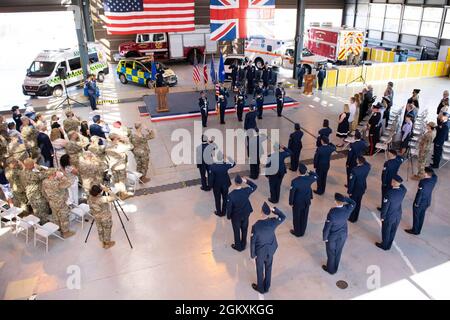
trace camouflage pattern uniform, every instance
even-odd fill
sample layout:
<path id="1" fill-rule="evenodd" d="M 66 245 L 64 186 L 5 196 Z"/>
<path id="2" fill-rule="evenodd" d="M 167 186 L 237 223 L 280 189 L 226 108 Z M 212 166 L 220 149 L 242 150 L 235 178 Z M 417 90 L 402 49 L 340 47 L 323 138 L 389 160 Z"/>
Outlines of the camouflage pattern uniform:
<path id="1" fill-rule="evenodd" d="M 42 181 L 46 178 L 48 174 L 42 169 L 38 169 L 29 170 L 25 169 L 20 172 L 20 179 L 21 183 L 25 188 L 25 192 L 28 200 L 28 204 L 32 207 L 34 215 L 40 218 L 40 223 L 43 224 L 49 221 L 49 217 L 48 216 L 50 212 L 49 204 L 44 197 L 42 191 Z"/>
<path id="2" fill-rule="evenodd" d="M 108 168 L 105 162 L 102 161 L 95 156 L 90 159 L 85 158 L 80 156 L 79 167 L 79 174 L 81 178 L 84 191 L 88 194 L 90 190 L 93 185 L 99 185 L 103 183 L 104 173 Z"/>
<path id="3" fill-rule="evenodd" d="M 71 131 L 79 132 L 80 125 L 80 121 L 77 120 L 73 118 L 68 118 L 63 121 L 63 126 L 64 130 L 66 133 L 67 134 Z"/>
<path id="4" fill-rule="evenodd" d="M 122 143 L 120 142 L 116 144 L 110 142 L 105 149 L 106 155 L 108 157 L 109 167 L 111 170 L 114 184 L 118 191 L 119 192 L 126 192 L 126 185 L 127 171 L 126 173 L 127 165 L 127 152 L 132 149 L 132 145 L 126 143 Z"/>
<path id="5" fill-rule="evenodd" d="M 135 158 L 136 164 L 136 168 L 137 172 L 141 173 L 143 177 L 146 177 L 149 165 L 149 161 L 150 149 L 148 143 L 148 141 L 154 138 L 154 134 L 152 130 L 150 132 L 143 134 L 139 137 L 135 132 L 131 136 L 130 141 L 133 146 L 134 147 L 132 151 Z"/>
<path id="6" fill-rule="evenodd" d="M 100 145 L 97 143 L 94 142 L 90 144 L 88 148 L 88 151 L 92 152 L 95 156 L 101 160 L 101 161 L 106 162 L 105 146 L 104 145 Z"/>
<path id="7" fill-rule="evenodd" d="M 427 160 L 430 158 L 433 148 L 433 142 L 435 134 L 433 130 L 433 132 L 426 131 L 422 136 L 419 141 L 418 152 L 418 171 L 417 175 L 422 177 L 425 173 L 424 168 L 425 170 Z"/>
<path id="8" fill-rule="evenodd" d="M 99 238 L 103 243 L 111 241 L 112 217 L 109 203 L 114 201 L 116 198 L 109 196 L 102 196 L 100 195 L 96 197 L 89 195 L 88 202 L 90 212 L 93 216 L 95 220 L 98 232 Z"/>
<path id="9" fill-rule="evenodd" d="M 19 161 L 23 161 L 28 158 L 28 155 L 27 150 L 25 144 L 21 143 L 15 138 L 13 138 L 8 145 L 8 156 L 15 159 Z"/>
<path id="10" fill-rule="evenodd" d="M 69 141 L 68 142 L 65 147 L 66 151 L 70 158 L 70 162 L 72 166 L 78 169 L 79 163 L 79 159 L 83 151 L 83 147 L 82 146 L 79 142 Z"/>
<path id="11" fill-rule="evenodd" d="M 5 166 L 6 159 L 8 151 L 8 143 L 6 139 L 1 135 L 0 136 L 0 166 L 3 167 Z"/>
<path id="12" fill-rule="evenodd" d="M 26 148 L 29 153 L 31 158 L 35 160 L 39 158 L 40 156 L 40 150 L 38 146 L 37 141 L 38 131 L 34 128 L 31 126 L 27 126 L 23 128 L 22 128 L 21 132 L 24 143 Z"/>
<path id="13" fill-rule="evenodd" d="M 13 195 L 13 202 L 14 206 L 22 209 L 23 211 L 27 211 L 27 205 L 28 201 L 25 190 L 24 186 L 21 182 L 20 175 L 23 170 L 18 168 L 11 169 L 7 167 L 5 171 L 6 178 L 8 179 Z"/>
<path id="14" fill-rule="evenodd" d="M 68 192 L 68 188 L 71 186 L 72 182 L 67 176 L 64 176 L 60 178 L 48 178 L 42 181 L 42 185 L 43 193 L 49 204 L 52 211 L 52 216 L 55 223 L 59 226 L 62 233 L 65 233 L 69 231 L 69 219 L 70 209 L 67 202 L 69 196 Z"/>

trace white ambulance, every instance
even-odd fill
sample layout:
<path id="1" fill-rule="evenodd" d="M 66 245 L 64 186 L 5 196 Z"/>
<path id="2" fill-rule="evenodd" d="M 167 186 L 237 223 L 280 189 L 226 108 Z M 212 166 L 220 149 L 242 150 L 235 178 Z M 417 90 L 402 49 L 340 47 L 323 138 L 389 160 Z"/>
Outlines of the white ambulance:
<path id="1" fill-rule="evenodd" d="M 261 69 L 267 61 L 268 65 L 276 66 L 281 66 L 283 63 L 283 58 L 285 54 L 287 47 L 292 46 L 292 41 L 288 41 L 272 39 L 258 38 L 249 38 L 245 40 L 244 51 L 245 57 L 251 60 L 255 63 L 256 67 Z"/>
<path id="2" fill-rule="evenodd" d="M 55 96 L 59 97 L 63 95 L 64 89 L 64 81 L 67 87 L 79 84 L 83 79 L 79 50 L 78 47 L 73 49 L 47 50 L 39 53 L 28 69 L 22 87 L 24 95 L 33 96 Z M 89 73 L 96 75 L 98 82 L 103 82 L 105 75 L 109 73 L 109 69 L 105 55 L 99 44 L 89 43 L 88 48 L 89 63 L 88 66 Z M 67 78 L 63 81 L 58 75 L 58 69 L 65 66 Z"/>

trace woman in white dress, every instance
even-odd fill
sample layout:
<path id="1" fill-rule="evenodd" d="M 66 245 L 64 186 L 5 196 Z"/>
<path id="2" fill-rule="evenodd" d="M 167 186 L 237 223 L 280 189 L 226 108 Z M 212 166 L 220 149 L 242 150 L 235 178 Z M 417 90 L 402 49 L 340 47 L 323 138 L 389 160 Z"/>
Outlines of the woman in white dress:
<path id="1" fill-rule="evenodd" d="M 79 194 L 78 185 L 79 181 L 78 176 L 78 172 L 76 168 L 71 166 L 70 163 L 70 156 L 66 154 L 65 154 L 61 157 L 60 161 L 61 169 L 66 176 L 72 181 L 72 184 L 68 191 L 69 191 L 69 195 L 68 204 L 71 205 L 78 206 L 79 202 Z"/>

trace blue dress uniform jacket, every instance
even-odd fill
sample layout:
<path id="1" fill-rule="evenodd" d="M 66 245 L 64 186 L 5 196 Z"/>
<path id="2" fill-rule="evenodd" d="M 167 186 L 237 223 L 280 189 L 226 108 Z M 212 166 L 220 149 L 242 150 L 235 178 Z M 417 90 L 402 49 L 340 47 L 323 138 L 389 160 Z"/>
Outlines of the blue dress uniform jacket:
<path id="1" fill-rule="evenodd" d="M 199 106 L 201 114 L 202 120 L 202 126 L 205 127 L 207 126 L 207 122 L 208 114 L 209 103 L 207 97 L 203 98 L 199 98 Z"/>
<path id="2" fill-rule="evenodd" d="M 316 149 L 316 152 L 314 156 L 314 167 L 316 171 L 318 177 L 317 184 L 317 194 L 321 195 L 325 192 L 326 186 L 327 174 L 330 167 L 330 162 L 332 153 L 336 151 L 336 147 L 331 143 L 327 145 L 322 145 Z"/>
<path id="3" fill-rule="evenodd" d="M 443 146 L 446 141 L 448 141 L 449 129 L 449 122 L 447 121 L 437 126 L 436 131 L 436 135 L 433 141 L 434 142 L 433 161 L 433 167 L 438 169 L 442 155 L 443 150 Z"/>
<path id="4" fill-rule="evenodd" d="M 389 250 L 391 247 L 395 237 L 396 231 L 400 222 L 402 214 L 402 203 L 407 191 L 407 189 L 402 185 L 398 188 L 392 188 L 386 192 L 385 198 L 384 198 L 381 212 L 382 226 L 382 246 L 384 250 Z"/>
<path id="5" fill-rule="evenodd" d="M 321 141 L 321 137 L 326 137 L 328 138 L 332 132 L 332 129 L 327 127 L 323 128 L 318 131 L 318 136 L 316 142 L 316 147 L 320 147 L 322 145 Z"/>
<path id="6" fill-rule="evenodd" d="M 244 123 L 244 130 L 255 129 L 257 126 L 256 121 L 257 113 L 256 111 L 252 111 L 247 113 L 246 112 Z"/>
<path id="7" fill-rule="evenodd" d="M 404 157 L 398 156 L 396 158 L 388 160 L 384 163 L 384 165 L 381 178 L 382 182 L 382 202 L 384 198 L 387 191 L 392 188 L 391 186 L 391 182 L 394 176 L 397 175 L 399 169 L 401 165 L 404 161 Z"/>
<path id="8" fill-rule="evenodd" d="M 238 121 L 240 122 L 242 121 L 242 117 L 245 106 L 245 103 L 246 95 L 242 92 L 235 96 L 235 104 Z"/>
<path id="9" fill-rule="evenodd" d="M 362 140 L 358 140 L 350 144 L 350 146 L 348 154 L 346 164 L 347 180 L 347 184 L 348 186 L 350 175 L 351 173 L 353 168 L 357 166 L 357 159 L 358 157 L 363 155 L 366 148 L 367 148 L 367 143 Z"/>
<path id="10" fill-rule="evenodd" d="M 271 284 L 271 274 L 273 257 L 278 247 L 277 239 L 275 233 L 276 228 L 287 218 L 278 208 L 274 208 L 274 213 L 279 217 L 275 218 L 269 218 L 262 220 L 258 220 L 252 227 L 251 234 L 251 258 L 256 258 L 257 284 L 258 291 L 262 293 L 268 292 Z"/>
<path id="11" fill-rule="evenodd" d="M 281 116 L 284 105 L 284 102 L 285 92 L 284 88 L 277 88 L 275 92 L 276 99 L 277 105 L 277 114 L 280 118 Z"/>
<path id="12" fill-rule="evenodd" d="M 211 165 L 210 164 L 208 172 L 209 187 L 214 189 L 213 190 L 215 201 L 216 215 L 220 216 L 224 216 L 226 213 L 226 203 L 228 195 L 228 191 L 231 184 L 231 181 L 228 172 L 228 170 L 232 168 L 237 164 L 233 163 L 215 163 Z"/>
<path id="13" fill-rule="evenodd" d="M 428 207 L 431 205 L 432 193 L 438 179 L 434 173 L 432 176 L 433 177 L 421 179 L 419 183 L 413 206 L 413 226 L 412 231 L 416 234 L 420 234 L 424 221 L 425 214 Z"/>
<path id="14" fill-rule="evenodd" d="M 291 160 L 290 169 L 294 171 L 296 171 L 298 168 L 299 161 L 302 148 L 302 142 L 303 132 L 300 130 L 296 130 L 295 132 L 291 133 L 289 138 L 288 147 L 292 152 L 291 156 Z"/>
<path id="15" fill-rule="evenodd" d="M 255 95 L 257 92 L 261 92 L 256 95 L 256 107 L 257 111 L 258 119 L 262 119 L 263 113 L 264 97 L 263 93 L 263 89 L 258 87 L 258 88 L 255 89 Z"/>
<path id="16" fill-rule="evenodd" d="M 207 190 L 209 190 L 207 176 L 206 178 L 206 174 L 208 170 L 208 163 L 211 163 L 212 159 L 212 153 L 213 149 L 211 149 L 211 154 L 209 155 L 206 154 L 205 149 L 211 145 L 207 142 L 203 142 L 201 145 L 197 146 L 197 168 L 199 169 L 201 178 L 202 189 Z M 207 161 L 205 161 L 205 157 L 208 157 Z"/>
<path id="17" fill-rule="evenodd" d="M 358 219 L 361 206 L 361 202 L 364 194 L 367 188 L 367 183 L 366 183 L 368 175 L 371 169 L 371 165 L 367 162 L 362 165 L 354 167 L 351 172 L 348 185 L 348 194 L 351 195 L 351 199 L 356 202 L 355 208 L 349 218 L 349 221 L 356 222 Z"/>
<path id="18" fill-rule="evenodd" d="M 270 198 L 271 202 L 276 203 L 279 201 L 280 195 L 280 190 L 283 178 L 287 171 L 286 169 L 285 160 L 288 157 L 292 154 L 291 149 L 285 148 L 283 152 L 272 153 L 269 157 L 267 165 L 266 163 L 266 168 L 271 171 L 270 174 L 266 174 L 269 180 L 270 194 Z M 272 160 L 278 158 L 278 168 L 271 168 L 272 166 Z M 275 169 L 276 172 L 272 171 Z"/>
<path id="19" fill-rule="evenodd" d="M 313 171 L 308 174 L 310 175 L 300 176 L 292 180 L 290 192 L 289 197 L 289 203 L 293 208 L 293 226 L 294 234 L 299 237 L 304 235 L 307 225 L 309 209 L 313 195 L 311 185 L 317 180 L 317 176 Z"/>
<path id="20" fill-rule="evenodd" d="M 235 248 L 240 251 L 244 250 L 246 246 L 248 227 L 248 223 L 249 215 L 254 211 L 249 200 L 250 195 L 258 188 L 251 180 L 247 180 L 248 186 L 238 189 L 233 190 L 228 196 L 227 205 L 227 217 L 232 223 L 233 230 L 234 236 Z"/>
<path id="21" fill-rule="evenodd" d="M 95 124 L 95 123 L 90 125 L 89 130 L 91 136 L 98 136 L 104 139 L 106 139 L 106 135 L 105 134 L 110 132 L 109 128 L 106 124 L 106 126 L 100 126 L 99 124 Z M 103 143 L 104 142 L 100 143 L 103 144 Z"/>
<path id="22" fill-rule="evenodd" d="M 327 271 L 331 274 L 337 273 L 343 248 L 348 235 L 347 221 L 355 206 L 355 202 L 351 198 L 347 198 L 344 200 L 348 203 L 344 205 L 345 206 L 332 208 L 329 212 L 323 229 L 323 240 L 326 241 L 327 263 Z"/>

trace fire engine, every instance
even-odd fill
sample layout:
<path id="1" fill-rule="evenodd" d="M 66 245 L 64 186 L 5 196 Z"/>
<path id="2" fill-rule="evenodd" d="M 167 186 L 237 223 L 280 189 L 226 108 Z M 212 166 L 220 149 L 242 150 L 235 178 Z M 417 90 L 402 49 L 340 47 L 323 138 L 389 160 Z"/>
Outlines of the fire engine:
<path id="1" fill-rule="evenodd" d="M 137 34 L 135 41 L 123 43 L 119 45 L 119 57 L 115 57 L 117 61 L 122 57 L 130 58 L 131 57 L 142 57 L 153 53 L 154 59 L 158 61 L 163 61 L 181 59 L 186 59 L 193 65 L 195 56 L 200 62 L 203 54 L 213 53 L 217 53 L 217 41 L 210 41 L 210 31 L 209 26 L 197 26 L 195 30 L 191 32 L 177 32 L 163 33 Z"/>
<path id="2" fill-rule="evenodd" d="M 347 57 L 351 52 L 355 57 L 362 55 L 364 40 L 364 32 L 353 28 L 343 27 L 335 28 L 337 27 L 327 27 L 323 26 L 321 27 L 311 26 L 308 33 L 307 47 L 313 54 L 323 56 L 334 62 L 346 61 Z"/>

